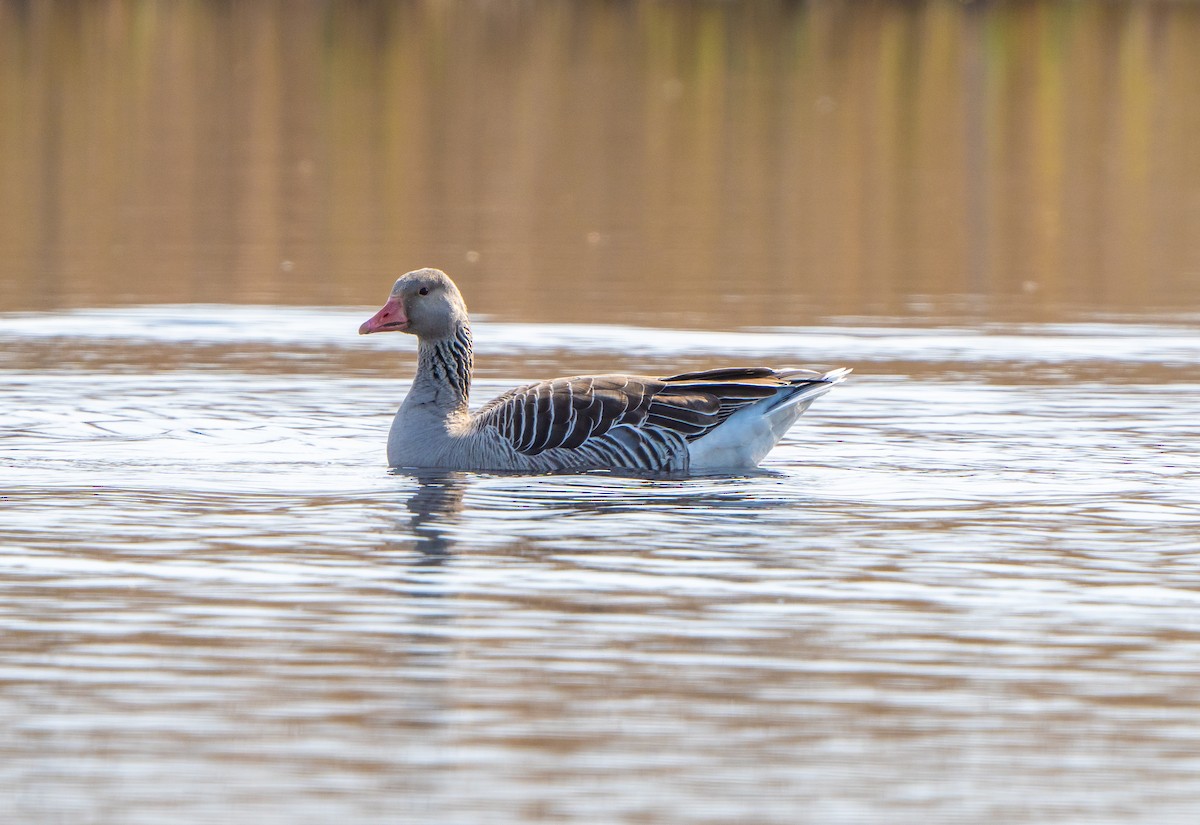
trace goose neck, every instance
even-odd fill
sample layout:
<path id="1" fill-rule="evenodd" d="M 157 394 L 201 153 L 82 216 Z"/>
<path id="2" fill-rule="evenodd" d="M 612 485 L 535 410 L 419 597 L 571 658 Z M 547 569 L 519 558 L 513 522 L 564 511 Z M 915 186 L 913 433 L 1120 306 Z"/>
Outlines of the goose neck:
<path id="1" fill-rule="evenodd" d="M 466 410 L 468 405 L 473 356 L 472 338 L 469 326 L 465 323 L 460 323 L 452 334 L 445 337 L 430 339 L 423 338 L 419 340 L 417 369 L 410 395 L 422 403 L 431 404 L 437 409 L 447 414 Z"/>

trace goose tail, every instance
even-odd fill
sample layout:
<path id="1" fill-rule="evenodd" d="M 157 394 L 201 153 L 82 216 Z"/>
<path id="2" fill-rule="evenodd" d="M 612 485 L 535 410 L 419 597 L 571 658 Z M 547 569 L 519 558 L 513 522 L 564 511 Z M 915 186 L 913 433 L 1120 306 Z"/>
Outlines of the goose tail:
<path id="1" fill-rule="evenodd" d="M 741 409 L 715 429 L 689 444 L 689 464 L 691 471 L 701 473 L 751 469 L 760 462 L 815 400 L 846 379 L 851 370 L 846 367 L 823 372 L 803 369 L 780 370 L 777 374 L 789 381 L 789 386 L 782 387 L 777 395 Z"/>
<path id="2" fill-rule="evenodd" d="M 851 368 L 838 368 L 822 373 L 809 369 L 791 368 L 778 371 L 779 377 L 791 380 L 792 388 L 786 389 L 770 402 L 768 407 L 763 411 L 765 415 L 771 416 L 778 412 L 792 408 L 804 402 L 804 406 L 797 414 L 802 413 L 812 402 L 832 389 L 835 385 L 844 381 L 852 371 Z"/>

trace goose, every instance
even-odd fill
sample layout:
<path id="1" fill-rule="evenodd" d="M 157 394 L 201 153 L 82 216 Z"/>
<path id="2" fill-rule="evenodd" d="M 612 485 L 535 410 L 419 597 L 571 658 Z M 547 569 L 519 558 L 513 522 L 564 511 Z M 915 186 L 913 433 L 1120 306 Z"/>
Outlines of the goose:
<path id="1" fill-rule="evenodd" d="M 441 270 L 427 268 L 404 273 L 395 283 L 383 308 L 359 327 L 359 334 L 403 331 L 418 337 L 418 362 L 411 388 L 391 423 L 386 454 L 391 468 L 539 473 L 602 470 L 678 475 L 738 472 L 755 468 L 813 401 L 846 378 L 849 368 L 823 372 L 798 368 L 739 367 L 684 373 L 663 378 L 615 374 L 576 376 L 538 382 L 509 390 L 472 413 L 468 403 L 474 353 L 466 304 L 454 282 Z"/>

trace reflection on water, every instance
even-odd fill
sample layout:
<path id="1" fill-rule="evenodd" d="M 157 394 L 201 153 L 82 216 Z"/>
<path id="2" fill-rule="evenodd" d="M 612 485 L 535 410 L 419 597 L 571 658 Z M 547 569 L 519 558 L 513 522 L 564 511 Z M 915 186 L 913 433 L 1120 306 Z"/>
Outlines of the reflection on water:
<path id="1" fill-rule="evenodd" d="M 451 551 L 452 539 L 449 533 L 455 517 L 463 509 L 463 497 L 469 483 L 464 474 L 448 474 L 420 475 L 416 477 L 417 489 L 408 499 L 407 507 L 412 516 L 409 526 L 411 533 L 419 540 L 418 549 L 422 555 L 422 562 L 425 566 L 432 567 L 440 565 Z"/>
<path id="2" fill-rule="evenodd" d="M 118 0 L 74 4 L 0 1 L 0 310 L 166 302 L 370 304 L 391 275 L 428 263 L 451 271 L 475 309 L 523 321 L 639 321 L 650 326 L 782 325 L 833 315 L 963 313 L 973 317 L 1051 320 L 1079 310 L 1200 309 L 1200 4 L 1159 2 L 887 3 L 491 3 L 164 3 Z"/>
<path id="3" fill-rule="evenodd" d="M 908 327 L 848 327 L 837 332 L 858 371 L 805 416 L 756 475 L 662 481 L 614 476 L 389 475 L 383 457 L 387 426 L 411 365 L 411 347 L 398 337 L 386 355 L 359 349 L 357 311 L 200 307 L 184 325 L 177 309 L 0 316 L 5 429 L 0 438 L 0 795 L 13 821 L 367 823 L 821 822 L 1190 823 L 1200 803 L 1196 780 L 1200 583 L 1200 473 L 1194 407 L 1200 338 L 1180 324 L 1000 326 L 983 333 Z M 546 375 L 574 360 L 668 372 L 697 355 L 691 333 L 613 327 L 565 337 L 542 354 Z M 514 382 L 534 340 L 570 328 L 480 324 L 492 365 L 479 382 L 480 401 Z M 770 351 L 781 332 L 710 333 L 699 358 Z M 257 342 L 289 357 L 246 359 Z"/>

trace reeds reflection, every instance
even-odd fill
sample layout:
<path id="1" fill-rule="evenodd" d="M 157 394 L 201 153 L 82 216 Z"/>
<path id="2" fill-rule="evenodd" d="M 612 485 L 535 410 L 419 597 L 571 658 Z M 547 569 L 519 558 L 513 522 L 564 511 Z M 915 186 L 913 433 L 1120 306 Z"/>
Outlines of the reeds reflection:
<path id="1" fill-rule="evenodd" d="M 713 326 L 786 323 L 824 315 L 961 313 L 1055 319 L 1067 308 L 1120 312 L 1200 308 L 1200 8 L 1189 3 L 919 3 L 219 4 L 116 1 L 76 4 L 0 2 L 0 309 L 152 302 L 365 303 L 395 271 L 430 263 L 452 270 L 477 308 L 519 320 L 634 320 Z"/>

